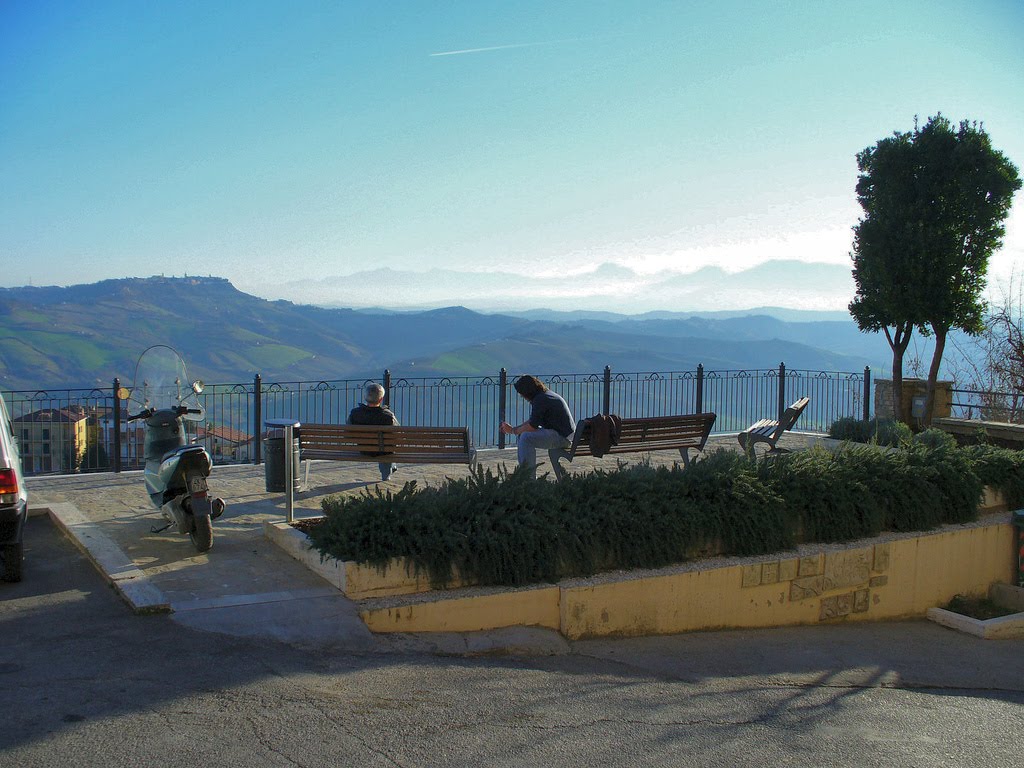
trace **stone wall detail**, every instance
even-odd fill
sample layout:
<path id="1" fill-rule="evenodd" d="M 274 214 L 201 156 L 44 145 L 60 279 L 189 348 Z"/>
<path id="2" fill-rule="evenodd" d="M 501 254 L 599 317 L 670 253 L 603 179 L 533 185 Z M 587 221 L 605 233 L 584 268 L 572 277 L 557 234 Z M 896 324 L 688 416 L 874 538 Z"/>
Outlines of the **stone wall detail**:
<path id="1" fill-rule="evenodd" d="M 783 594 L 788 594 L 790 602 L 817 600 L 819 620 L 840 619 L 851 614 L 868 612 L 872 603 L 871 589 L 885 586 L 888 582 L 887 572 L 890 565 L 890 545 L 886 543 L 856 549 L 822 553 L 808 556 L 763 562 L 742 566 L 741 588 L 752 588 L 764 585 L 781 584 L 788 587 Z"/>

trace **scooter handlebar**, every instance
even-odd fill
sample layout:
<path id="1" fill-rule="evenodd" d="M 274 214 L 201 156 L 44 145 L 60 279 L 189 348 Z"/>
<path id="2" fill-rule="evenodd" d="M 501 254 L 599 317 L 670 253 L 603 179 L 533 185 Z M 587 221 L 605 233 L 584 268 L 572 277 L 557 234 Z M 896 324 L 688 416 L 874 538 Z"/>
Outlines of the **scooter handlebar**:
<path id="1" fill-rule="evenodd" d="M 154 414 L 156 410 L 152 408 L 148 408 L 136 414 L 127 416 L 125 421 L 131 421 L 148 418 Z M 192 409 L 185 406 L 179 406 L 174 409 L 176 415 L 181 416 L 187 414 L 201 414 L 204 412 L 200 409 Z"/>

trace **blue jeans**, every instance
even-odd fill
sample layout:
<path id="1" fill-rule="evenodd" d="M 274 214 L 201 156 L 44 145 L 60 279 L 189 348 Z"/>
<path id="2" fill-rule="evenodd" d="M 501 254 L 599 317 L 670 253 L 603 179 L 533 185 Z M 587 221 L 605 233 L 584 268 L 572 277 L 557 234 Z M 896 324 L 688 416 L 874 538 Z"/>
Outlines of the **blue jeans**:
<path id="1" fill-rule="evenodd" d="M 519 435 L 517 441 L 517 452 L 518 464 L 530 467 L 531 476 L 536 476 L 536 457 L 537 449 L 548 449 L 549 459 L 554 467 L 556 461 L 571 445 L 570 440 L 554 430 L 542 428 L 538 430 L 525 432 Z"/>

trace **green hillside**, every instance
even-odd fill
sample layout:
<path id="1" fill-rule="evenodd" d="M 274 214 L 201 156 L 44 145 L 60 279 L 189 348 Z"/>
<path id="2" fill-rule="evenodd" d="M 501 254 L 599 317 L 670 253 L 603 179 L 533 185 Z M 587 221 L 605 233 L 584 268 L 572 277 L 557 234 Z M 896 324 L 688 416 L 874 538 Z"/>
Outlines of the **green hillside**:
<path id="1" fill-rule="evenodd" d="M 492 375 L 503 367 L 512 372 L 599 372 L 608 364 L 618 371 L 692 370 L 701 362 L 708 369 L 769 368 L 784 360 L 789 367 L 823 370 L 861 370 L 865 361 L 855 354 L 844 354 L 837 337 L 830 336 L 829 352 L 806 343 L 812 333 L 807 324 L 757 319 L 741 328 L 737 319 L 665 319 L 641 322 L 626 317 L 618 322 L 579 320 L 554 321 L 478 313 L 457 307 L 421 312 L 373 312 L 323 308 L 261 299 L 238 291 L 225 279 L 205 277 L 173 278 L 128 278 L 72 287 L 29 287 L 0 289 L 0 386 L 8 390 L 109 386 L 115 376 L 130 384 L 138 354 L 152 344 L 169 344 L 184 355 L 191 375 L 216 383 L 248 382 L 259 372 L 266 382 L 376 377 L 387 367 L 397 375 Z M 771 338 L 757 337 L 758 326 L 770 331 Z"/>

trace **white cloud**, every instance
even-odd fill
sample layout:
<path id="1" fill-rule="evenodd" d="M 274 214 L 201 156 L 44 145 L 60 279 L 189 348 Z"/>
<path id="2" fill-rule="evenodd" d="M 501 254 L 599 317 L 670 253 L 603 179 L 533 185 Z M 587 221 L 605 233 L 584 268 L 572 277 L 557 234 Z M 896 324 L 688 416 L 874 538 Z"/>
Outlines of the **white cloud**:
<path id="1" fill-rule="evenodd" d="M 685 247 L 663 252 L 646 252 L 616 261 L 645 275 L 663 271 L 689 273 L 708 266 L 717 266 L 731 273 L 740 272 L 770 261 L 788 260 L 809 263 L 849 264 L 849 252 L 851 241 L 851 230 L 846 227 L 803 232 L 695 247 Z"/>

